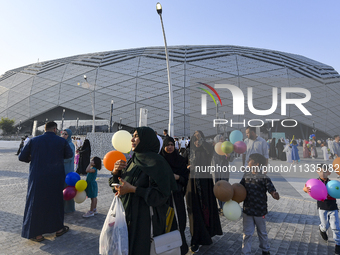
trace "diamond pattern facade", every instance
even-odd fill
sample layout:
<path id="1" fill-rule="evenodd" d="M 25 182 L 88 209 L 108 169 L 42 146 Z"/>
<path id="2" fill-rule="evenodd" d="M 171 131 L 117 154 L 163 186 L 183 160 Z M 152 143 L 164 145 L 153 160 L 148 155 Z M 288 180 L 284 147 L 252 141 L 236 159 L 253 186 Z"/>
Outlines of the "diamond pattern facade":
<path id="1" fill-rule="evenodd" d="M 254 48 L 231 46 L 169 46 L 169 54 L 174 100 L 174 112 L 175 134 L 179 136 L 189 136 L 194 129 L 200 129 L 207 134 L 215 132 L 211 124 L 216 115 L 216 107 L 213 101 L 209 99 L 207 105 L 208 116 L 201 116 L 201 90 L 197 89 L 200 81 L 213 87 L 217 84 L 228 84 L 237 86 L 243 91 L 245 98 L 245 116 L 232 116 L 233 103 L 230 91 L 218 89 L 218 92 L 224 105 L 218 107 L 218 117 L 239 121 L 260 118 L 250 112 L 247 106 L 247 88 L 253 87 L 253 104 L 256 109 L 269 109 L 272 104 L 272 87 L 278 88 L 278 106 L 275 112 L 269 116 L 261 117 L 263 119 L 295 119 L 300 123 L 310 126 L 315 122 L 315 128 L 330 135 L 339 134 L 340 114 L 338 107 L 340 76 L 333 68 L 302 56 L 281 52 Z M 114 121 L 119 122 L 121 117 L 123 125 L 138 126 L 139 108 L 148 108 L 148 125 L 159 131 L 167 127 L 168 119 L 168 86 L 164 47 L 151 47 L 81 55 L 29 65 L 9 71 L 0 77 L 0 116 L 15 119 L 16 123 L 36 120 L 43 121 L 54 109 L 65 108 L 71 110 L 72 114 L 64 116 L 69 119 L 76 119 L 78 114 L 91 120 L 92 109 L 91 102 L 92 90 L 83 86 L 84 82 L 83 76 L 86 75 L 90 85 L 94 86 L 96 118 L 109 119 L 111 99 L 114 99 Z M 309 89 L 312 96 L 311 100 L 303 105 L 313 114 L 305 117 L 294 105 L 287 105 L 287 116 L 281 116 L 280 99 L 281 87 L 297 87 Z M 299 93 L 291 93 L 290 98 L 298 98 L 303 96 Z"/>

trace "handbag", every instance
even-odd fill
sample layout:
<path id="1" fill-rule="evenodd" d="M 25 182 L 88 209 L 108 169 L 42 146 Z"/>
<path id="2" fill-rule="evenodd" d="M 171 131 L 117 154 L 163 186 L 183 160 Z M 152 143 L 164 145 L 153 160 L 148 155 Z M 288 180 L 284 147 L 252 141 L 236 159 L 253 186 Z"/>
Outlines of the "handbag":
<path id="1" fill-rule="evenodd" d="M 153 234 L 153 229 L 152 220 L 153 210 L 151 206 L 150 205 L 151 227 L 151 240 L 150 255 L 180 255 L 181 253 L 180 246 L 181 248 L 182 242 L 181 235 L 179 230 L 179 226 L 177 212 L 173 196 L 172 194 L 172 198 L 174 209 L 174 211 L 177 223 L 178 230 L 171 231 L 171 232 L 154 237 Z"/>

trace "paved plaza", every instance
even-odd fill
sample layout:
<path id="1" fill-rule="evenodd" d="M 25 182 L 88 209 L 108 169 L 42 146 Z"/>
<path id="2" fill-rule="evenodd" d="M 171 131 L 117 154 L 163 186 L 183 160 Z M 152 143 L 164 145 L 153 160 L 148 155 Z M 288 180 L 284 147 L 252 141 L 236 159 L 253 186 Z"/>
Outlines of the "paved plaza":
<path id="1" fill-rule="evenodd" d="M 107 183 L 111 173 L 103 168 L 98 174 L 98 215 L 90 218 L 82 218 L 82 214 L 90 209 L 90 199 L 81 204 L 76 204 L 76 212 L 65 215 L 65 225 L 70 226 L 70 232 L 56 239 L 55 233 L 45 235 L 46 240 L 41 243 L 37 243 L 21 237 L 21 231 L 26 195 L 29 164 L 19 162 L 15 154 L 19 143 L 12 142 L 8 143 L 0 141 L 0 255 L 7 254 L 23 255 L 32 254 L 61 254 L 65 255 L 78 254 L 98 254 L 99 235 L 109 207 L 113 198 L 113 193 Z M 308 171 L 307 167 L 324 161 L 320 158 L 321 152 L 319 148 L 319 159 L 302 159 L 298 168 L 292 168 L 287 172 L 278 172 L 268 173 L 281 197 L 278 201 L 268 196 L 267 230 L 272 254 L 324 254 L 334 254 L 334 248 L 335 244 L 330 229 L 328 233 L 329 239 L 328 243 L 321 239 L 318 228 L 319 220 L 315 201 L 302 191 L 305 182 L 311 178 L 317 178 L 317 173 Z M 214 243 L 209 246 L 202 246 L 197 254 L 213 255 L 231 254 L 240 254 L 242 242 L 242 218 L 235 222 L 228 220 L 223 216 L 221 220 L 223 235 L 214 237 Z M 257 234 L 254 234 L 252 248 L 253 254 L 262 254 L 259 245 Z M 269 160 L 271 166 L 287 166 L 286 170 L 289 169 L 290 163 L 275 160 Z M 243 173 L 231 173 L 231 183 L 239 182 Z M 241 164 L 240 158 L 232 163 L 238 170 Z M 187 227 L 187 240 L 190 245 L 190 233 Z M 337 176 L 333 173 L 330 178 L 334 180 Z M 302 147 L 299 147 L 300 157 L 302 153 Z"/>

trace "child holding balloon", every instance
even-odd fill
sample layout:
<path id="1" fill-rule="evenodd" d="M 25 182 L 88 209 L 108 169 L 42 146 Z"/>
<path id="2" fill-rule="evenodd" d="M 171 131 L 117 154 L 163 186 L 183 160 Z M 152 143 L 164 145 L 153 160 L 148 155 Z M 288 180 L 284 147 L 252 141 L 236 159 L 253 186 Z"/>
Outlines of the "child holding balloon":
<path id="1" fill-rule="evenodd" d="M 101 159 L 98 157 L 93 157 L 90 162 L 86 170 L 87 174 L 86 183 L 87 181 L 87 187 L 85 191 L 86 191 L 87 197 L 91 198 L 91 205 L 90 209 L 87 213 L 82 216 L 86 218 L 94 216 L 97 212 L 96 208 L 97 204 L 97 200 L 98 188 L 96 180 L 97 176 L 97 171 L 101 169 Z"/>
<path id="2" fill-rule="evenodd" d="M 321 237 L 326 241 L 328 240 L 327 231 L 330 226 L 333 232 L 333 237 L 336 244 L 335 249 L 335 254 L 340 254 L 340 231 L 338 211 L 338 207 L 336 201 L 336 199 L 327 194 L 327 198 L 323 201 L 317 201 L 317 206 L 319 213 L 320 220 L 321 224 L 319 225 L 319 229 Z M 317 171 L 319 175 L 318 179 L 326 185 L 331 180 L 327 177 L 331 174 L 328 168 L 328 164 L 321 164 Z M 311 188 L 305 184 L 303 191 L 310 194 Z M 332 191 L 328 191 L 328 193 Z"/>
<path id="3" fill-rule="evenodd" d="M 276 190 L 271 180 L 267 175 L 262 173 L 262 166 L 266 166 L 266 158 L 262 155 L 258 153 L 254 153 L 249 156 L 248 166 L 240 184 L 244 186 L 247 192 L 246 198 L 243 204 L 243 238 L 241 254 L 251 254 L 252 236 L 256 226 L 262 252 L 263 255 L 270 255 L 266 226 L 265 215 L 268 213 L 267 208 L 267 191 L 271 194 L 274 199 L 279 200 L 279 194 Z"/>

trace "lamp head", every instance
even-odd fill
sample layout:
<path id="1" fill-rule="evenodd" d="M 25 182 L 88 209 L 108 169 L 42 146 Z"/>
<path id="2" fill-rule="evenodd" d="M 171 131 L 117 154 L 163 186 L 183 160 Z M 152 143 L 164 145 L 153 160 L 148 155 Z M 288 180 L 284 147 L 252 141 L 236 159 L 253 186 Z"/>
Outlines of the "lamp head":
<path id="1" fill-rule="evenodd" d="M 156 5 L 156 9 L 158 14 L 161 15 L 162 13 L 162 7 L 160 3 L 158 2 Z"/>
<path id="2" fill-rule="evenodd" d="M 87 80 L 87 76 L 85 75 L 84 74 L 84 79 Z"/>

